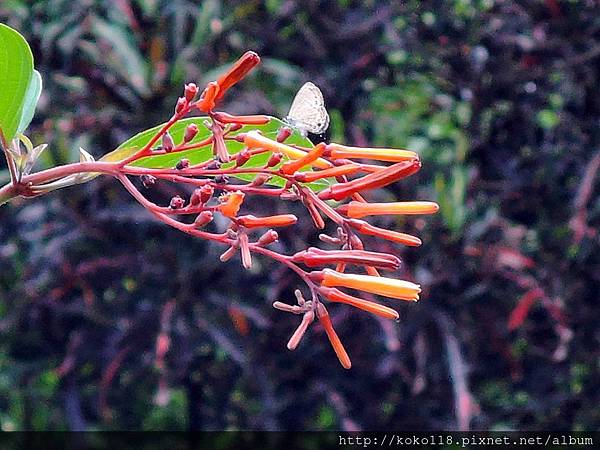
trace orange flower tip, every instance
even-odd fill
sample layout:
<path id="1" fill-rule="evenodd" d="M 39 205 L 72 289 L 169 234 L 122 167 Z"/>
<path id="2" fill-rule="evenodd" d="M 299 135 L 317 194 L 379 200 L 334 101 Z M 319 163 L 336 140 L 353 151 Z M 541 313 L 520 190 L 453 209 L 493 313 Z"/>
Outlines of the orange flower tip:
<path id="1" fill-rule="evenodd" d="M 322 155 L 325 148 L 325 144 L 323 143 L 318 144 L 311 150 L 301 157 L 293 161 L 283 164 L 281 168 L 281 172 L 287 175 L 291 175 L 293 174 L 302 168 L 312 163 L 318 159 Z"/>
<path id="2" fill-rule="evenodd" d="M 420 286 L 409 281 L 393 279 L 385 277 L 376 277 L 367 275 L 349 274 L 344 274 L 336 272 L 330 269 L 324 269 L 321 271 L 322 277 L 321 285 L 328 287 L 333 287 L 338 286 L 345 287 L 388 297 L 409 301 L 416 301 L 421 290 Z"/>
<path id="3" fill-rule="evenodd" d="M 435 214 L 439 209 L 439 205 L 434 202 L 422 201 L 402 202 L 380 203 L 369 203 L 354 201 L 338 207 L 337 211 L 352 218 L 360 218 L 371 215 L 389 215 L 400 214 L 404 215 L 425 214 Z"/>
<path id="4" fill-rule="evenodd" d="M 333 143 L 327 144 L 326 154 L 330 159 L 357 158 L 372 159 L 382 161 L 393 162 L 410 161 L 419 159 L 419 155 L 412 151 L 398 149 L 350 147 Z"/>
<path id="5" fill-rule="evenodd" d="M 265 217 L 257 217 L 250 215 L 242 216 L 238 218 L 238 223 L 243 226 L 247 228 L 266 227 L 283 227 L 292 225 L 296 223 L 298 219 L 295 215 L 291 214 L 284 214 L 282 215 L 271 216 Z"/>

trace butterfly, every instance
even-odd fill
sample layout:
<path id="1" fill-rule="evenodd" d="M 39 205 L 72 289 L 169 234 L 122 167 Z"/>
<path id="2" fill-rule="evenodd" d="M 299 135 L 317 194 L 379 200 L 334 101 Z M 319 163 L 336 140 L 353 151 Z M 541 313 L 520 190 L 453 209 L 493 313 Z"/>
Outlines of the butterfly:
<path id="1" fill-rule="evenodd" d="M 288 114 L 285 120 L 288 124 L 295 128 L 305 137 L 308 132 L 315 134 L 320 134 L 327 130 L 330 120 L 329 116 L 325 107 L 323 95 L 319 88 L 311 82 L 307 82 L 298 91 L 292 103 Z"/>

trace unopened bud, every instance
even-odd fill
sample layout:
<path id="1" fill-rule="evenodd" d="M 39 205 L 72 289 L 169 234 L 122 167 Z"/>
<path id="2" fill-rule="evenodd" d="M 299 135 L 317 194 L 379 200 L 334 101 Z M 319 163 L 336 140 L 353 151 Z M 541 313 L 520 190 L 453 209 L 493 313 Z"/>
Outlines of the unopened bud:
<path id="1" fill-rule="evenodd" d="M 172 209 L 178 209 L 182 208 L 185 204 L 185 203 L 184 199 L 179 196 L 174 196 L 171 200 L 169 206 Z"/>
<path id="2" fill-rule="evenodd" d="M 164 150 L 168 153 L 172 151 L 174 147 L 174 142 L 171 136 L 167 131 L 163 136 L 162 139 L 162 146 Z"/>
<path id="3" fill-rule="evenodd" d="M 275 152 L 277 153 L 273 153 L 267 162 L 266 166 L 267 168 L 276 166 L 280 163 L 283 157 L 283 154 L 279 152 Z"/>
<path id="4" fill-rule="evenodd" d="M 234 256 L 237 251 L 237 247 L 233 246 L 230 246 L 219 258 L 221 262 L 225 262 L 229 260 Z"/>
<path id="5" fill-rule="evenodd" d="M 194 227 L 199 228 L 207 224 L 213 220 L 213 216 L 212 212 L 208 211 L 203 211 L 203 212 L 199 214 L 196 218 L 194 222 Z"/>
<path id="6" fill-rule="evenodd" d="M 276 138 L 277 142 L 278 142 L 282 143 L 290 137 L 292 133 L 293 132 L 291 128 L 287 127 L 281 127 L 278 131 L 277 137 Z"/>
<path id="7" fill-rule="evenodd" d="M 250 184 L 252 186 L 258 187 L 263 185 L 272 178 L 272 176 L 265 173 L 258 173 L 254 179 Z"/>
<path id="8" fill-rule="evenodd" d="M 243 150 L 236 154 L 236 167 L 240 167 L 244 165 L 250 159 L 252 155 L 248 149 L 243 149 Z"/>
<path id="9" fill-rule="evenodd" d="M 175 111 L 176 113 L 180 113 L 185 107 L 187 103 L 186 99 L 183 97 L 179 97 L 177 102 L 176 104 Z"/>
<path id="10" fill-rule="evenodd" d="M 273 230 L 269 230 L 261 236 L 257 242 L 258 246 L 266 246 L 278 240 L 278 233 Z"/>
<path id="11" fill-rule="evenodd" d="M 239 123 L 234 123 L 229 126 L 228 131 L 230 131 L 231 132 L 240 130 L 243 126 L 243 124 Z"/>
<path id="12" fill-rule="evenodd" d="M 195 137 L 199 130 L 198 131 L 198 127 L 196 124 L 192 123 L 187 126 L 184 135 L 184 142 L 189 142 Z"/>
<path id="13" fill-rule="evenodd" d="M 190 197 L 190 202 L 189 202 L 191 206 L 196 206 L 200 204 L 201 202 L 201 190 L 202 189 L 198 188 L 196 189 L 195 189 Z"/>
<path id="14" fill-rule="evenodd" d="M 155 177 L 151 175 L 143 174 L 145 175 L 141 175 L 140 179 L 144 187 L 148 189 L 154 185 L 156 181 Z"/>
<path id="15" fill-rule="evenodd" d="M 178 162 L 175 167 L 178 170 L 182 170 L 188 168 L 190 163 L 188 159 L 184 158 L 179 161 Z"/>
<path id="16" fill-rule="evenodd" d="M 196 95 L 198 91 L 198 86 L 194 83 L 189 83 L 185 85 L 184 93 L 185 99 L 189 102 L 193 100 L 193 99 Z"/>
<path id="17" fill-rule="evenodd" d="M 214 160 L 206 166 L 206 169 L 211 170 L 217 170 L 221 168 L 221 162 L 217 160 Z"/>
<path id="18" fill-rule="evenodd" d="M 203 204 L 207 203 L 212 197 L 214 193 L 214 188 L 210 185 L 207 185 L 203 186 L 199 189 L 200 201 Z"/>

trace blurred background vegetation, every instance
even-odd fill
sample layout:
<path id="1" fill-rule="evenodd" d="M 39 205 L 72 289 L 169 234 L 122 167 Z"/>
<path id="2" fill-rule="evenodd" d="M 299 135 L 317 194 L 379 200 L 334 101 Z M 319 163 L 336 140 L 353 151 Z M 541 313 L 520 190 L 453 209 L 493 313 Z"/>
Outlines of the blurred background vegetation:
<path id="1" fill-rule="evenodd" d="M 420 304 L 400 305 L 401 322 L 391 323 L 347 307 L 331 307 L 336 327 L 354 362 L 351 372 L 341 369 L 320 327 L 313 328 L 295 353 L 284 347 L 297 322 L 269 306 L 276 298 L 291 302 L 298 279 L 265 259 L 257 258 L 253 271 L 244 271 L 237 260 L 223 264 L 217 259 L 221 249 L 158 224 L 109 178 L 0 208 L 0 425 L 2 429 L 368 429 L 597 429 L 600 425 L 600 307 L 599 185 L 596 176 L 600 163 L 600 17 L 595 1 L 528 0 L 376 1 L 331 0 L 203 1 L 182 0 L 46 1 L 4 0 L 0 5 L 0 20 L 21 32 L 30 43 L 45 87 L 30 133 L 34 143 L 49 142 L 43 166 L 76 161 L 79 145 L 99 157 L 136 132 L 167 120 L 185 81 L 203 84 L 249 48 L 263 56 L 263 65 L 228 95 L 222 108 L 233 113 L 265 113 L 284 116 L 298 86 L 310 79 L 323 89 L 332 119 L 329 139 L 350 144 L 409 148 L 422 154 L 424 170 L 377 198 L 437 200 L 442 210 L 435 218 L 390 222 L 386 225 L 416 233 L 426 242 L 416 250 L 371 243 L 371 248 L 397 253 L 405 262 L 403 275 L 420 281 L 425 290 Z M 316 241 L 309 222 L 282 236 L 281 251 L 288 253 Z M 157 193 L 167 199 L 174 193 L 172 185 L 160 185 Z M 164 358 L 157 354 L 157 342 L 170 347 Z"/>

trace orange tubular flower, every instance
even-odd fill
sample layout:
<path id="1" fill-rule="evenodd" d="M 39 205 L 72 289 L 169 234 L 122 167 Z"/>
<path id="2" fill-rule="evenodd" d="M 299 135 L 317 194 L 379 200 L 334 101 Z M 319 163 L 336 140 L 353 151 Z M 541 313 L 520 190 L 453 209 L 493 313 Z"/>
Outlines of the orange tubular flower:
<path id="1" fill-rule="evenodd" d="M 228 123 L 236 123 L 245 124 L 260 125 L 268 123 L 271 119 L 267 116 L 261 115 L 256 115 L 236 116 L 223 112 L 214 112 L 214 118 L 220 122 L 225 124 Z"/>
<path id="2" fill-rule="evenodd" d="M 206 112 L 211 111 L 215 106 L 216 101 L 216 97 L 220 91 L 220 87 L 217 83 L 213 81 L 208 83 L 205 89 L 202 94 L 200 100 L 196 104 L 197 108 L 201 111 Z"/>
<path id="3" fill-rule="evenodd" d="M 320 322 L 323 326 L 333 348 L 342 366 L 346 369 L 351 369 L 351 361 L 345 349 L 333 327 L 331 320 L 327 311 L 323 305 L 319 303 L 317 307 L 317 314 Z"/>
<path id="4" fill-rule="evenodd" d="M 266 227 L 283 227 L 292 225 L 296 223 L 298 219 L 295 215 L 291 214 L 285 214 L 283 215 L 279 215 L 264 217 L 256 217 L 252 215 L 247 215 L 239 217 L 238 220 L 239 224 L 247 228 Z"/>
<path id="5" fill-rule="evenodd" d="M 419 246 L 423 243 L 419 238 L 411 235 L 381 228 L 372 225 L 362 220 L 351 219 L 347 221 L 347 223 L 362 234 L 374 236 L 409 246 Z"/>
<path id="6" fill-rule="evenodd" d="M 408 215 L 419 214 L 431 214 L 436 213 L 439 209 L 438 204 L 434 202 L 422 201 L 401 202 L 383 203 L 367 203 L 352 201 L 348 204 L 337 207 L 337 211 L 352 218 L 359 218 L 371 215 L 377 215 L 400 214 Z"/>
<path id="7" fill-rule="evenodd" d="M 388 307 L 369 301 L 358 298 L 345 293 L 335 288 L 325 288 L 321 287 L 319 291 L 324 297 L 333 302 L 348 304 L 357 308 L 388 319 L 398 320 L 399 316 L 398 312 Z"/>
<path id="8" fill-rule="evenodd" d="M 356 164 L 348 164 L 336 167 L 328 169 L 312 172 L 308 172 L 298 173 L 294 175 L 296 181 L 309 183 L 321 179 L 326 178 L 330 178 L 347 175 L 350 175 L 357 172 L 360 168 L 360 166 Z"/>
<path id="9" fill-rule="evenodd" d="M 410 301 L 418 301 L 421 290 L 419 285 L 408 281 L 366 275 L 348 274 L 342 274 L 329 269 L 325 269 L 320 273 L 312 273 L 310 277 L 321 279 L 322 286 L 331 287 L 340 286 L 398 299 Z"/>
<path id="10" fill-rule="evenodd" d="M 393 162 L 411 161 L 419 158 L 417 153 L 410 151 L 397 149 L 377 148 L 372 148 L 350 147 L 338 144 L 332 143 L 327 145 L 326 152 L 326 156 L 332 159 L 357 158 L 376 159 L 374 160 Z"/>
<path id="11" fill-rule="evenodd" d="M 293 174 L 302 168 L 312 163 L 322 156 L 325 149 L 325 143 L 319 143 L 310 151 L 300 158 L 282 165 L 281 170 L 284 174 L 289 175 Z"/>
<path id="12" fill-rule="evenodd" d="M 369 174 L 361 178 L 356 179 L 346 183 L 340 183 L 332 186 L 324 190 L 319 193 L 319 198 L 326 200 L 334 199 L 339 201 L 357 192 L 368 190 L 377 189 L 388 185 L 398 180 L 409 176 L 417 172 L 421 168 L 421 163 L 418 159 L 408 162 L 402 162 L 394 164 L 374 173 Z"/>
<path id="13" fill-rule="evenodd" d="M 260 63 L 260 59 L 259 55 L 252 51 L 249 51 L 243 54 L 234 65 L 223 75 L 216 80 L 220 88 L 219 92 L 215 100 L 218 102 L 223 97 L 227 90 L 246 76 L 254 67 Z"/>
<path id="14" fill-rule="evenodd" d="M 333 250 L 329 251 L 323 250 L 313 247 L 307 250 L 296 253 L 293 257 L 293 262 L 300 262 L 310 267 L 314 267 L 329 264 L 335 264 L 342 263 L 360 265 L 366 265 L 393 270 L 397 270 L 400 265 L 400 260 L 396 256 L 383 253 L 360 250 Z"/>
<path id="15" fill-rule="evenodd" d="M 218 206 L 218 210 L 224 215 L 233 219 L 237 214 L 243 202 L 245 195 L 242 191 L 236 191 L 228 194 L 224 203 L 223 203 Z"/>
<path id="16" fill-rule="evenodd" d="M 264 148 L 274 153 L 279 152 L 285 155 L 289 158 L 295 160 L 299 159 L 307 155 L 307 152 L 303 151 L 282 143 L 270 139 L 262 135 L 257 131 L 253 130 L 245 134 L 244 139 L 244 144 L 249 148 Z M 327 169 L 333 166 L 332 164 L 321 158 L 319 158 L 310 164 L 322 169 Z"/>

